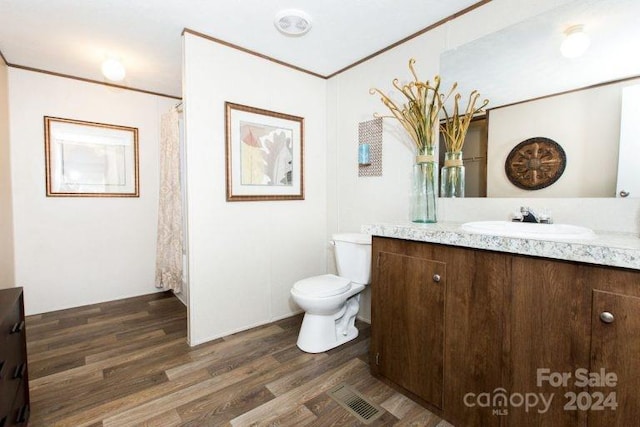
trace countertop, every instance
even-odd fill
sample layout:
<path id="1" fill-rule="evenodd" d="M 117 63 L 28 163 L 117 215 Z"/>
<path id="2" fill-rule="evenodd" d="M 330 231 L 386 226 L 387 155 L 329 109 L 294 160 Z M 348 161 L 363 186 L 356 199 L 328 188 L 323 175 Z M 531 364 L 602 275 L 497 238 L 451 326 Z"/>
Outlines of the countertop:
<path id="1" fill-rule="evenodd" d="M 587 240 L 551 239 L 544 240 L 528 238 L 496 236 L 466 231 L 461 229 L 461 223 L 443 222 L 432 224 L 408 223 L 387 223 L 363 225 L 361 231 L 370 235 L 464 247 L 489 250 L 510 253 L 618 267 L 640 270 L 640 238 L 637 234 L 627 233 L 601 232 L 596 231 L 596 238 Z"/>

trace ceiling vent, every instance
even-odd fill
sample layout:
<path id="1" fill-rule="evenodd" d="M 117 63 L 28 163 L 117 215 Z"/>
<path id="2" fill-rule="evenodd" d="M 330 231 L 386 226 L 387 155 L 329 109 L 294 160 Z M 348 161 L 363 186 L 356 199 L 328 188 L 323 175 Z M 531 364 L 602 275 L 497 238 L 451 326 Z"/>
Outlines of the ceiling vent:
<path id="1" fill-rule="evenodd" d="M 306 13 L 302 11 L 293 9 L 286 9 L 288 10 L 283 10 L 276 14 L 274 21 L 276 28 L 285 35 L 295 37 L 304 35 L 311 29 L 312 25 L 311 17 Z"/>

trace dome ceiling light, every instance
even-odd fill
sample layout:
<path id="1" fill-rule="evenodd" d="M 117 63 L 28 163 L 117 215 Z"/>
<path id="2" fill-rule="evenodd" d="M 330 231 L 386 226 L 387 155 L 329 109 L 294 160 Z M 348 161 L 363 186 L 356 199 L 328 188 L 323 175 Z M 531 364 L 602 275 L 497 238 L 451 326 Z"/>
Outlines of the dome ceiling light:
<path id="1" fill-rule="evenodd" d="M 288 10 L 283 10 L 277 13 L 274 20 L 274 24 L 279 31 L 285 35 L 297 37 L 305 34 L 312 28 L 312 21 L 310 16 L 306 13 L 302 11 L 293 9 L 286 9 Z"/>
<path id="2" fill-rule="evenodd" d="M 565 30 L 565 38 L 562 43 L 560 49 L 563 56 L 567 58 L 576 58 L 584 54 L 590 45 L 590 38 L 584 31 L 584 25 L 574 25 Z"/>
<path id="3" fill-rule="evenodd" d="M 123 81 L 126 75 L 126 71 L 121 61 L 115 58 L 108 58 L 101 64 L 101 69 L 102 73 L 106 79 L 115 82 L 119 82 Z"/>

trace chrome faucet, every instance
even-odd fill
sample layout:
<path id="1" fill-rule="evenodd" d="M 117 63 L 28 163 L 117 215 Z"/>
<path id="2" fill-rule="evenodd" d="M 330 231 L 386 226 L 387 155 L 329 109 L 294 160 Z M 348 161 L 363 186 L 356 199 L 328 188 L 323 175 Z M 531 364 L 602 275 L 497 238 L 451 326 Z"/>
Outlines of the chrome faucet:
<path id="1" fill-rule="evenodd" d="M 515 214 L 511 221 L 518 222 L 524 222 L 546 224 L 551 224 L 553 223 L 552 219 L 547 213 L 537 214 L 529 207 L 521 206 L 520 209 L 520 214 Z"/>

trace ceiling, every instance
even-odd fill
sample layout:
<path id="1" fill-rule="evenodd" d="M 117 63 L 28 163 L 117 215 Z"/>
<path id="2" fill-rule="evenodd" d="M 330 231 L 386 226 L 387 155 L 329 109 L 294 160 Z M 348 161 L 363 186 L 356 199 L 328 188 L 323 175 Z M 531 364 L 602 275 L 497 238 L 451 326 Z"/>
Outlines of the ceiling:
<path id="1" fill-rule="evenodd" d="M 127 70 L 127 76 L 122 85 L 137 89 L 181 97 L 182 30 L 186 28 L 267 56 L 323 76 L 330 75 L 384 48 L 479 2 L 474 0 L 162 0 L 0 0 L 0 50 L 8 64 L 104 82 L 99 65 L 108 56 L 120 57 Z M 303 37 L 287 37 L 278 32 L 273 22 L 275 16 L 281 9 L 301 9 L 311 16 L 313 24 L 311 31 Z"/>

